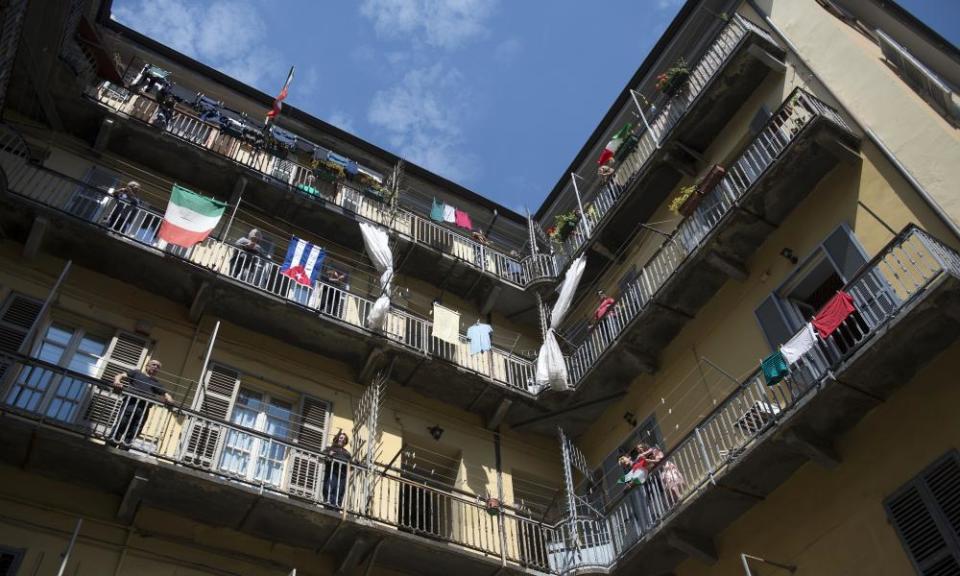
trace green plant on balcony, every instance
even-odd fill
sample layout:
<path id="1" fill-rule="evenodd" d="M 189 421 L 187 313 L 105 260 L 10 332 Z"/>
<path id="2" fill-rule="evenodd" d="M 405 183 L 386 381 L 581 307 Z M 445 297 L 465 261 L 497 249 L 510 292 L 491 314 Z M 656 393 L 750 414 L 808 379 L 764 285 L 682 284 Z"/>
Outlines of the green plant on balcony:
<path id="1" fill-rule="evenodd" d="M 673 97 L 677 94 L 685 87 L 691 72 L 684 58 L 680 57 L 675 64 L 669 68 L 664 72 L 657 76 L 656 89 L 669 97 Z"/>
<path id="2" fill-rule="evenodd" d="M 702 196 L 700 192 L 699 186 L 695 184 L 681 187 L 677 194 L 671 201 L 668 208 L 673 212 L 685 216 L 690 216 L 698 205 Z"/>
<path id="3" fill-rule="evenodd" d="M 575 209 L 570 211 L 558 214 L 555 217 L 554 225 L 546 231 L 552 240 L 561 242 L 565 241 L 574 230 L 580 219 L 580 214 Z"/>
<path id="4" fill-rule="evenodd" d="M 317 178 L 329 182 L 336 182 L 345 178 L 346 175 L 344 167 L 339 164 L 325 160 L 315 160 L 313 164 L 314 171 Z"/>

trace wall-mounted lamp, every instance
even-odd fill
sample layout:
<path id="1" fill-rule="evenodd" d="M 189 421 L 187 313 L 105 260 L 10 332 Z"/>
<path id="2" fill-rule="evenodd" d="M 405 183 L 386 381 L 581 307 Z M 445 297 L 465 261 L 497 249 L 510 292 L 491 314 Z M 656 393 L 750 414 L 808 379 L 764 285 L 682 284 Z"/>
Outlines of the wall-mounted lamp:
<path id="1" fill-rule="evenodd" d="M 780 253 L 780 255 L 795 265 L 798 263 L 798 258 L 790 248 L 783 248 Z"/>
<path id="2" fill-rule="evenodd" d="M 444 429 L 437 425 L 427 428 L 430 434 L 435 440 L 439 441 L 444 433 Z"/>
<path id="3" fill-rule="evenodd" d="M 636 427 L 638 423 L 635 415 L 632 412 L 628 411 L 622 416 L 624 420 L 633 427 Z"/>

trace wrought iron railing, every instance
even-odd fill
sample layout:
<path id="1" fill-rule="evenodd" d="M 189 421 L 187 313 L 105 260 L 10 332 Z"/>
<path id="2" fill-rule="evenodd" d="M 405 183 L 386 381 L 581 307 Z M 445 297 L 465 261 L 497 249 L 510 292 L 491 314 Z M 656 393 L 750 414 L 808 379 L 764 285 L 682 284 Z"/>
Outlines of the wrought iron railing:
<path id="1" fill-rule="evenodd" d="M 720 31 L 712 44 L 692 68 L 685 89 L 680 93 L 662 102 L 659 112 L 649 120 L 649 130 L 644 130 L 634 148 L 618 165 L 614 173 L 590 202 L 590 206 L 581 217 L 575 229 L 557 251 L 557 273 L 559 273 L 603 223 L 635 181 L 648 167 L 654 154 L 670 136 L 672 130 L 690 109 L 694 108 L 705 89 L 725 66 L 738 47 L 751 33 L 759 35 L 774 43 L 768 33 L 737 13 L 730 20 Z"/>
<path id="2" fill-rule="evenodd" d="M 789 417 L 793 408 L 832 373 L 842 374 L 844 363 L 945 275 L 960 279 L 960 254 L 912 225 L 903 231 L 852 278 L 843 289 L 852 296 L 856 310 L 836 331 L 801 358 L 784 381 L 769 387 L 758 372 L 747 378 L 664 456 L 643 485 L 632 489 L 597 516 L 566 518 L 555 524 L 541 523 L 497 502 L 495 506 L 471 494 L 420 483 L 404 476 L 402 471 L 378 465 L 370 467 L 335 459 L 318 449 L 301 445 L 288 425 L 276 435 L 171 404 L 126 388 L 118 390 L 94 375 L 82 374 L 42 361 L 15 355 L 0 355 L 0 407 L 4 411 L 59 427 L 157 458 L 344 513 L 348 519 L 364 519 L 430 539 L 442 541 L 500 559 L 509 565 L 535 572 L 561 574 L 610 569 L 630 550 L 668 524 L 681 505 L 711 486 L 711 479 L 731 465 L 779 421 Z"/>
<path id="3" fill-rule="evenodd" d="M 539 271 L 552 264 L 552 260 L 537 259 L 536 265 L 527 265 L 526 260 L 537 257 L 515 258 L 474 239 L 444 227 L 402 208 L 389 206 L 348 182 L 341 182 L 335 185 L 317 180 L 313 169 L 287 157 L 282 158 L 267 148 L 256 146 L 222 129 L 220 125 L 202 119 L 193 109 L 177 106 L 162 128 L 171 135 L 259 173 L 274 185 L 297 189 L 307 198 L 312 198 L 332 203 L 370 221 L 389 227 L 411 241 L 430 246 L 503 281 L 522 287 L 539 278 L 527 276 L 527 271 Z M 150 95 L 134 92 L 106 81 L 88 90 L 89 96 L 110 110 L 154 126 L 160 106 Z"/>
<path id="4" fill-rule="evenodd" d="M 592 328 L 587 337 L 567 359 L 569 372 L 574 383 L 582 380 L 617 339 L 647 308 L 651 300 L 684 262 L 696 252 L 706 238 L 716 230 L 739 200 L 755 185 L 779 156 L 795 142 L 806 126 L 820 116 L 847 132 L 851 130 L 838 113 L 801 88 L 797 88 L 787 98 L 761 131 L 728 168 L 725 177 L 701 202 L 691 216 L 684 219 L 647 262 L 634 280 L 626 286 L 613 308 Z"/>
<path id="5" fill-rule="evenodd" d="M 0 132 L 0 159 L 10 190 L 23 197 L 89 222 L 105 232 L 125 237 L 150 250 L 160 250 L 157 234 L 164 217 L 151 209 L 118 201 L 108 192 L 29 162 L 25 144 L 16 132 L 4 127 Z M 254 289 L 295 303 L 318 313 L 320 317 L 367 330 L 366 320 L 374 302 L 325 280 L 304 287 L 281 273 L 281 265 L 265 257 L 242 250 L 228 243 L 211 237 L 189 249 L 171 246 L 164 248 L 165 253 L 210 270 Z M 528 393 L 533 385 L 534 366 L 531 361 L 498 348 L 479 354 L 470 354 L 468 341 L 463 334 L 458 346 L 432 338 L 432 322 L 393 306 L 382 330 L 373 331 L 413 351 L 453 363 L 511 390 Z"/>

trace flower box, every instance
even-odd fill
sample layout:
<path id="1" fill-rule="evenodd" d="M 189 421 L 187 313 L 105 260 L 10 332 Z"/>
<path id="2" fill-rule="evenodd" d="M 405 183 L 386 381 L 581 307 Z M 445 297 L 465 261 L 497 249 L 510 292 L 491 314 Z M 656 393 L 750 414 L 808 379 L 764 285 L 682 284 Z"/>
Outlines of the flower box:
<path id="1" fill-rule="evenodd" d="M 701 201 L 703 196 L 697 185 L 692 185 L 681 188 L 677 196 L 671 202 L 669 206 L 670 210 L 686 217 L 691 216 Z"/>

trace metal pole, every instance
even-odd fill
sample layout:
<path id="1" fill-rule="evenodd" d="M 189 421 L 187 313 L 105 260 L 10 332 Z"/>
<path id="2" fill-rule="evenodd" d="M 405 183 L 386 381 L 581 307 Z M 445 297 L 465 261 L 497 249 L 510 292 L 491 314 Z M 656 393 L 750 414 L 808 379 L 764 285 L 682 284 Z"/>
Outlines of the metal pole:
<path id="1" fill-rule="evenodd" d="M 495 461 L 497 477 L 497 488 L 499 507 L 497 518 L 500 538 L 501 556 L 501 566 L 505 567 L 507 562 L 506 557 L 506 549 L 507 545 L 505 532 L 504 509 L 504 500 L 502 470 L 501 445 L 501 438 L 499 432 L 494 432 Z"/>
<path id="2" fill-rule="evenodd" d="M 246 186 L 246 180 L 244 179 L 238 196 L 230 217 L 222 235 L 222 241 L 224 242 L 228 241 L 228 234 L 231 228 L 235 218 L 240 203 L 242 199 L 242 193 Z"/>
<path id="3" fill-rule="evenodd" d="M 796 573 L 797 567 L 793 565 L 784 564 L 764 559 L 760 557 L 749 555 L 745 553 L 741 553 L 741 559 L 746 576 L 753 576 L 752 572 L 749 566 L 749 560 L 753 560 L 782 569 L 791 573 Z"/>
<path id="4" fill-rule="evenodd" d="M 67 276 L 72 265 L 72 260 L 68 260 L 54 285 L 48 294 L 37 316 L 31 325 L 22 342 L 18 350 L 19 354 L 28 354 L 31 342 L 44 318 L 52 305 L 53 300 L 55 299 L 60 288 Z"/>
<path id="5" fill-rule="evenodd" d="M 659 138 L 653 131 L 647 120 L 642 108 L 637 98 L 636 93 L 632 88 L 630 90 L 631 95 L 636 107 L 647 130 L 653 137 L 655 142 L 656 147 L 658 150 L 661 146 Z"/>
<path id="6" fill-rule="evenodd" d="M 576 180 L 577 176 L 576 174 L 572 172 L 571 177 L 575 194 L 581 217 L 581 221 L 584 222 L 587 236 L 591 235 L 591 230 L 589 224 L 586 213 L 584 211 L 579 191 Z"/>
<path id="7" fill-rule="evenodd" d="M 217 320 L 210 338 L 200 374 L 200 385 L 202 389 L 202 394 L 196 395 L 193 408 L 198 409 L 202 398 L 206 392 L 206 374 L 219 329 L 221 321 Z"/>
<path id="8" fill-rule="evenodd" d="M 71 537 L 66 551 L 63 553 L 61 563 L 58 571 L 57 576 L 62 576 L 64 575 L 69 558 L 83 523 L 83 519 L 78 517 L 77 523 Z"/>

